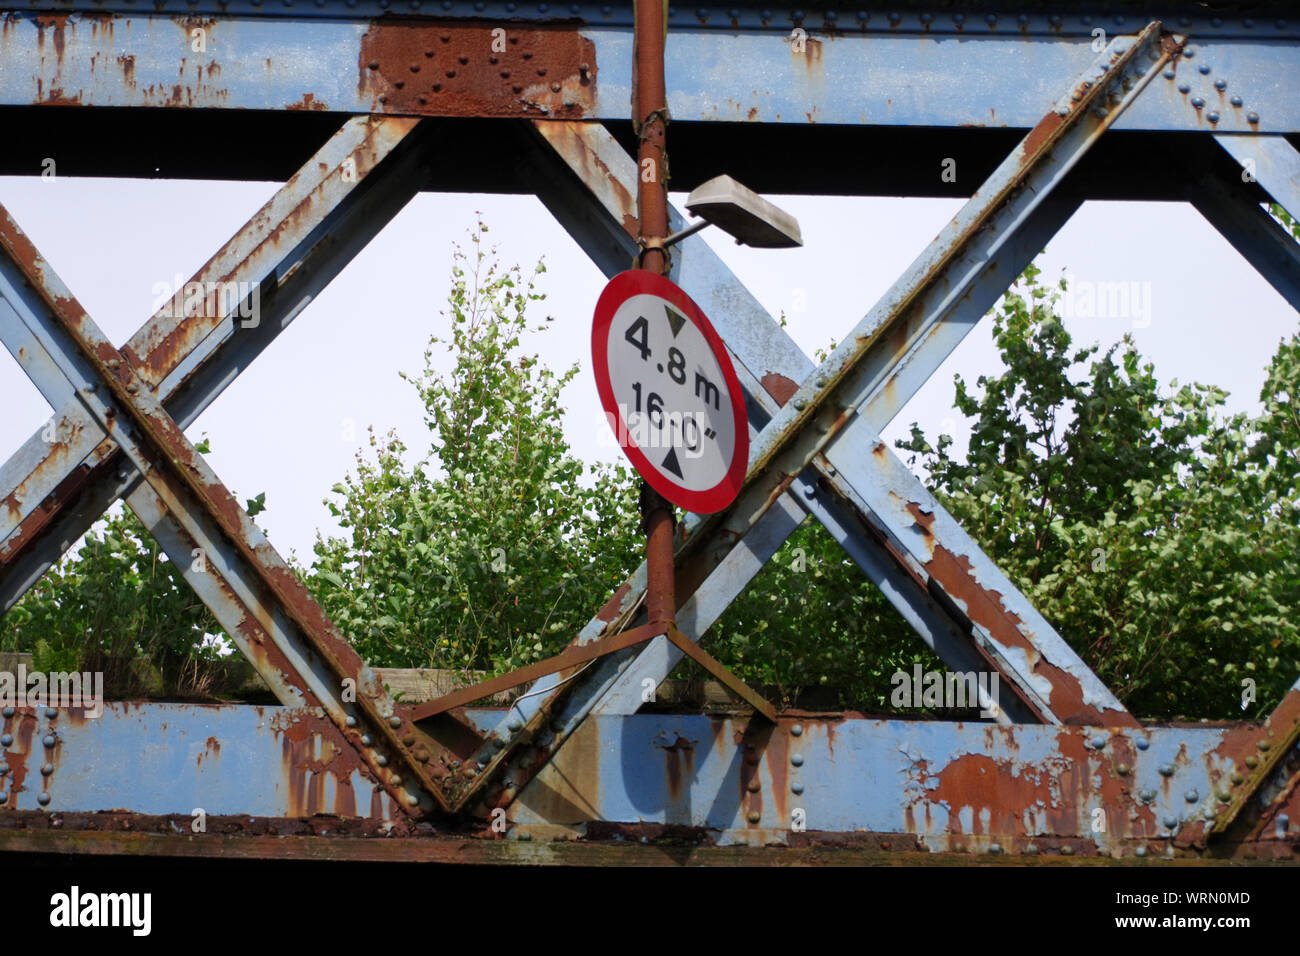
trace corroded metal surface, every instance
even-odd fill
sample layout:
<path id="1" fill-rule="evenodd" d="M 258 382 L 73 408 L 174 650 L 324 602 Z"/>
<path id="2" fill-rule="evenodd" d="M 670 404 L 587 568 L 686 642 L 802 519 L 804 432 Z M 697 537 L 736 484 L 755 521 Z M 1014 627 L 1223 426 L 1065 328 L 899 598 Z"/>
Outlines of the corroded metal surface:
<path id="1" fill-rule="evenodd" d="M 501 814 L 478 822 L 434 815 L 420 822 L 405 816 L 331 722 L 303 708 L 209 705 L 109 703 L 98 720 L 77 709 L 19 708 L 4 718 L 0 731 L 13 736 L 0 765 L 0 850 L 52 851 L 81 833 L 89 852 L 137 852 L 118 840 L 126 834 L 149 834 L 157 854 L 278 855 L 268 837 L 303 836 L 317 848 L 293 851 L 323 859 L 379 852 L 350 841 L 372 835 L 408 839 L 411 855 L 488 854 L 481 844 L 564 841 L 554 853 L 579 853 L 625 842 L 698 849 L 743 847 L 898 856 L 901 863 L 944 854 L 1123 860 L 1179 858 L 1297 861 L 1300 831 L 1278 825 L 1279 815 L 1294 811 L 1294 782 L 1269 796 L 1268 819 L 1206 847 L 1187 847 L 1175 840 L 1179 822 L 1197 817 L 1215 802 L 1211 790 L 1225 744 L 1256 725 L 1064 728 L 883 720 L 850 715 L 783 715 L 776 724 L 740 718 L 664 714 L 590 718 Z M 499 721 L 502 711 L 474 710 L 465 716 L 480 731 Z M 134 747 L 130 764 L 107 758 Z M 1300 766 L 1300 750 L 1288 754 L 1290 772 Z"/>

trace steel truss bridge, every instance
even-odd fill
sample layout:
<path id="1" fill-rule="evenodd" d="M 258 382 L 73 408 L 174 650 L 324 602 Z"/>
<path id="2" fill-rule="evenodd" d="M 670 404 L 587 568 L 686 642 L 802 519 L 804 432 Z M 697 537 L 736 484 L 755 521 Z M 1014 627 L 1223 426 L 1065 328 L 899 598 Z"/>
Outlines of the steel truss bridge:
<path id="1" fill-rule="evenodd" d="M 1293 860 L 1300 805 L 1300 682 L 1264 723 L 1144 726 L 1117 699 L 882 441 L 879 433 L 1086 199 L 1189 201 L 1291 304 L 1300 308 L 1300 248 L 1263 207 L 1271 201 L 1300 216 L 1300 13 L 1255 4 L 1230 14 L 1183 2 L 952 6 L 680 4 L 667 12 L 666 79 L 673 186 L 685 189 L 725 171 L 759 192 L 963 197 L 969 200 L 823 365 L 815 366 L 698 236 L 673 250 L 671 277 L 703 307 L 727 342 L 747 396 L 752 450 L 746 486 L 729 510 L 684 521 L 675 544 L 677 627 L 696 642 L 808 515 L 822 524 L 951 670 L 997 671 L 1007 691 L 997 720 L 951 724 L 804 712 L 762 717 L 640 713 L 643 681 L 662 682 L 685 653 L 664 636 L 609 650 L 646 621 L 644 566 L 599 609 L 571 645 L 596 663 L 540 676 L 511 710 L 404 705 L 388 694 L 182 432 L 420 190 L 534 193 L 606 274 L 624 271 L 639 253 L 632 4 L 510 0 L 35 0 L 0 11 L 0 174 L 38 175 L 53 155 L 60 175 L 275 180 L 286 183 L 193 278 L 259 290 L 261 322 L 249 328 L 236 313 L 178 318 L 166 306 L 120 346 L 108 341 L 14 219 L 0 209 L 0 338 L 56 412 L 55 441 L 36 433 L 0 468 L 0 608 L 9 609 L 119 497 L 141 518 L 281 703 L 275 706 L 111 702 L 98 720 L 75 708 L 8 708 L 3 714 L 0 851 L 483 861 L 701 862 L 892 858 L 911 853 Z M 982 183 L 973 195 L 937 175 L 947 156 Z M 190 827 L 194 807 L 207 811 L 207 833 Z"/>

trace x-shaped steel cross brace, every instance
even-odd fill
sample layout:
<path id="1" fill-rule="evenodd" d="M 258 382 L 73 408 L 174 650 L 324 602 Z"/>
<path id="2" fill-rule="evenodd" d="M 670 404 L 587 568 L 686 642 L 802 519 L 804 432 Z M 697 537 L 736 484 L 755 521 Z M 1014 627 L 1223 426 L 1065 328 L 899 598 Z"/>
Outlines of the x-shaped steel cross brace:
<path id="1" fill-rule="evenodd" d="M 697 640 L 810 511 L 822 520 L 929 644 L 951 662 L 985 661 L 1005 674 L 1020 700 L 1011 703 L 1024 719 L 1133 726 L 1137 723 L 880 440 L 878 433 L 1069 216 L 1077 203 L 1050 201 L 1049 193 L 1178 50 L 1180 41 L 1151 24 L 1138 37 L 1118 37 L 1031 132 L 829 360 L 817 370 L 696 237 L 685 242 L 673 276 L 712 318 L 733 353 L 756 423 L 766 423 L 754 444 L 746 486 L 727 512 L 693 521 L 677 555 L 680 628 Z M 488 804 L 507 804 L 588 713 L 631 713 L 640 707 L 643 683 L 660 683 L 681 658 L 680 650 L 657 640 L 643 649 L 622 651 L 570 680 L 559 675 L 546 678 L 508 716 L 478 758 L 482 771 L 465 796 L 481 791 Z M 610 135 L 593 125 L 538 123 L 536 128 L 578 181 L 551 180 L 544 150 L 539 161 L 551 187 L 538 192 L 609 275 L 626 266 L 633 223 L 635 170 Z M 642 567 L 576 639 L 583 644 L 635 624 L 645 581 Z"/>

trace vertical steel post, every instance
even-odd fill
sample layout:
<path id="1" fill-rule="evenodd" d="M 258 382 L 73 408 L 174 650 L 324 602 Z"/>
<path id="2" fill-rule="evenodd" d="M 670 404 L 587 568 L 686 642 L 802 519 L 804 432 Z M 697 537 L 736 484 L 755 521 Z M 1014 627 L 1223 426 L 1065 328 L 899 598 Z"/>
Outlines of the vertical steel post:
<path id="1" fill-rule="evenodd" d="M 669 269 L 669 258 L 663 243 L 669 233 L 666 152 L 665 148 L 667 116 L 664 58 L 666 31 L 665 0 L 635 0 L 633 108 L 638 137 L 638 209 L 641 253 L 637 266 L 667 276 Z M 644 481 L 641 488 L 640 505 L 647 542 L 647 613 L 649 623 L 671 623 L 675 618 L 674 551 L 673 547 L 675 516 L 672 506 Z"/>

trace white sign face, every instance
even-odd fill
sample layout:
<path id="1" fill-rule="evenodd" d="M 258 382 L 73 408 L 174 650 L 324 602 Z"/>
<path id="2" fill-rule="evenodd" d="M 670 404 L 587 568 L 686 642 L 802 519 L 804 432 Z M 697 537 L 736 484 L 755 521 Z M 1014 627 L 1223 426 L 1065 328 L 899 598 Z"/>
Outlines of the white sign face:
<path id="1" fill-rule="evenodd" d="M 747 425 L 735 373 L 718 336 L 691 300 L 669 281 L 649 272 L 630 272 L 612 279 L 598 306 L 593 335 L 593 359 L 602 402 L 624 450 L 645 479 L 671 501 L 699 514 L 723 509 L 733 500 L 743 478 L 748 455 Z"/>
<path id="2" fill-rule="evenodd" d="M 654 466 L 689 491 L 703 492 L 715 487 L 728 475 L 736 442 L 728 385 L 703 333 L 668 302 L 652 294 L 639 294 L 626 301 L 614 314 L 606 347 L 611 385 L 630 439 Z"/>

